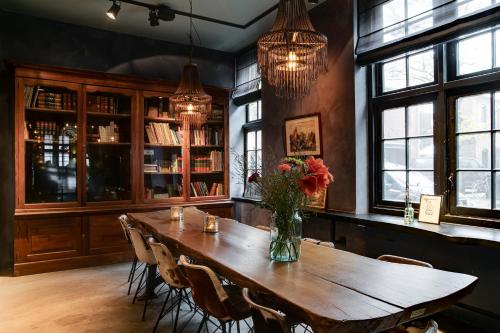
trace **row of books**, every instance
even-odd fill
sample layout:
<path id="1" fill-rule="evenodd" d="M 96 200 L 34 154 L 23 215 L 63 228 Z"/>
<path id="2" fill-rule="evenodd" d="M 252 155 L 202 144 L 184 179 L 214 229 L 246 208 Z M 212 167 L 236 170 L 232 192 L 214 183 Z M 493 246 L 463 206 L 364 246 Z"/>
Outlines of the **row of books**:
<path id="1" fill-rule="evenodd" d="M 160 172 L 169 173 L 182 173 L 183 160 L 182 156 L 178 156 L 178 154 L 171 154 L 170 159 L 155 159 L 155 153 L 154 149 L 144 149 L 144 173 L 156 173 Z"/>
<path id="2" fill-rule="evenodd" d="M 216 128 L 206 127 L 202 129 L 195 129 L 191 131 L 191 145 L 199 146 L 208 145 L 224 145 L 223 136 L 224 131 L 223 128 Z"/>
<path id="3" fill-rule="evenodd" d="M 206 183 L 204 182 L 191 182 L 190 187 L 191 185 L 191 196 L 193 197 L 208 196 L 220 196 L 224 195 L 224 187 L 222 183 L 213 183 L 209 191 Z"/>
<path id="4" fill-rule="evenodd" d="M 144 116 L 147 117 L 157 117 L 168 118 L 168 99 L 165 99 L 161 98 L 163 99 L 158 99 L 158 103 L 153 103 L 146 100 L 144 112 Z"/>
<path id="5" fill-rule="evenodd" d="M 65 109 L 66 110 L 76 110 L 77 102 L 77 97 L 75 93 L 63 92 L 51 92 L 47 91 L 39 86 L 26 86 L 24 90 L 25 107 L 32 107 L 45 108 L 59 110 Z"/>
<path id="6" fill-rule="evenodd" d="M 98 113 L 117 114 L 119 110 L 118 109 L 118 98 L 111 96 L 91 95 L 87 95 L 87 111 L 90 112 Z"/>
<path id="7" fill-rule="evenodd" d="M 169 123 L 151 123 L 145 126 L 145 130 L 149 143 L 155 144 L 174 145 L 181 145 L 182 141 L 182 132 L 179 126 L 176 130 L 170 128 Z"/>
<path id="8" fill-rule="evenodd" d="M 191 170 L 194 172 L 217 171 L 223 171 L 224 160 L 223 159 L 223 153 L 220 151 L 211 151 L 209 155 L 193 155 L 191 159 Z"/>
<path id="9" fill-rule="evenodd" d="M 98 142 L 104 142 L 102 143 L 111 142 L 120 142 L 119 131 L 119 126 L 112 121 L 111 121 L 109 125 L 110 126 L 98 126 L 98 130 L 99 136 Z"/>
<path id="10" fill-rule="evenodd" d="M 25 131 L 25 139 L 29 139 L 31 137 L 37 139 L 45 138 L 46 135 L 55 136 L 59 132 L 59 128 L 56 122 L 36 121 L 37 122 L 27 124 L 29 131 L 27 134 Z"/>

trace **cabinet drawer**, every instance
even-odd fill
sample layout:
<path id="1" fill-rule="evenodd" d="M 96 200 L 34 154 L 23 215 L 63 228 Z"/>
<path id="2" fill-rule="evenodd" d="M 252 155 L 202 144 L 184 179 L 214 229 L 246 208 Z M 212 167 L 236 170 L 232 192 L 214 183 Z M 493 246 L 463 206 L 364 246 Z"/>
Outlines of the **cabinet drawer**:
<path id="1" fill-rule="evenodd" d="M 106 215 L 90 216 L 88 221 L 89 235 L 89 254 L 98 254 L 118 252 L 123 252 L 129 250 L 130 246 L 126 240 L 119 222 L 118 220 L 119 214 Z"/>

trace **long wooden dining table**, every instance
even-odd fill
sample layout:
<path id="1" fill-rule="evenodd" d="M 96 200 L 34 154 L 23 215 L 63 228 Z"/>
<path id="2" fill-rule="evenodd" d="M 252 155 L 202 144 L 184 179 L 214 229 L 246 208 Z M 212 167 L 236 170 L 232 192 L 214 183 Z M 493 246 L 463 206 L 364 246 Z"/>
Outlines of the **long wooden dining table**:
<path id="1" fill-rule="evenodd" d="M 312 327 L 315 333 L 376 332 L 388 329 L 403 323 L 441 311 L 454 304 L 473 290 L 478 279 L 473 276 L 423 267 L 384 262 L 344 251 L 303 242 L 299 261 L 291 263 L 272 262 L 269 258 L 269 233 L 230 219 L 220 219 L 218 234 L 203 233 L 203 220 L 206 213 L 194 208 L 184 208 L 184 221 L 171 221 L 169 210 L 128 214 L 131 221 L 174 250 L 209 266 L 236 284 L 272 296 L 282 310 Z"/>

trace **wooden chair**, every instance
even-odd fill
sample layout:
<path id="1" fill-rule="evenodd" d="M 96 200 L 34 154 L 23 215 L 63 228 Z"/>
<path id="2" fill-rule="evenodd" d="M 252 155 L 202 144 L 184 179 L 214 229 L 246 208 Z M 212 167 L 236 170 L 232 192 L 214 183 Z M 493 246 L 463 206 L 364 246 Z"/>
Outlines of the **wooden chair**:
<path id="1" fill-rule="evenodd" d="M 245 300 L 250 306 L 251 310 L 255 333 L 291 333 L 291 326 L 287 321 L 285 316 L 278 312 L 270 308 L 255 303 L 250 295 L 249 291 L 246 287 L 243 291 L 243 296 Z"/>
<path id="2" fill-rule="evenodd" d="M 137 298 L 139 291 L 143 289 L 147 286 L 147 281 L 153 279 L 150 275 L 156 272 L 156 259 L 152 251 L 147 244 L 146 240 L 143 235 L 141 231 L 135 228 L 128 228 L 130 236 L 138 261 L 145 264 L 144 268 L 141 274 L 140 280 L 135 293 L 134 298 L 132 303 L 134 304 Z M 145 301 L 142 318 L 143 322 L 145 319 L 146 311 L 150 295 L 145 295 Z M 146 281 L 143 279 L 147 271 Z"/>
<path id="3" fill-rule="evenodd" d="M 133 246 L 132 243 L 129 232 L 129 228 L 132 226 L 129 223 L 128 217 L 125 215 L 121 215 L 118 219 L 120 223 L 122 230 L 124 234 L 125 238 L 130 245 Z M 137 256 L 135 254 L 132 264 L 128 277 L 127 281 L 129 284 L 127 295 L 130 295 L 131 290 L 132 286 L 135 281 L 135 274 L 138 268 L 139 270 L 141 266 L 137 266 L 138 260 L 137 261 Z"/>
<path id="4" fill-rule="evenodd" d="M 176 307 L 176 314 L 174 322 L 174 333 L 176 333 L 180 308 L 181 308 L 182 301 L 185 301 L 189 306 L 192 309 L 186 289 L 190 287 L 189 282 L 185 276 L 171 252 L 164 244 L 158 243 L 149 243 L 150 246 L 156 259 L 158 269 L 161 277 L 170 288 L 162 307 L 155 325 L 153 332 L 156 332 L 158 326 L 161 319 L 168 313 Z M 165 310 L 166 305 L 170 298 L 172 292 L 175 292 L 178 296 L 169 309 Z"/>
<path id="5" fill-rule="evenodd" d="M 438 324 L 434 320 L 430 320 L 423 324 L 423 325 L 415 322 L 411 323 L 409 327 L 402 326 L 402 325 L 387 331 L 387 333 L 406 333 L 410 332 L 415 333 L 438 333 Z M 433 268 L 433 266 L 429 263 L 409 258 L 391 255 L 383 255 L 376 258 L 379 260 L 398 264 L 402 264 Z"/>
<path id="6" fill-rule="evenodd" d="M 180 255 L 180 262 L 191 286 L 193 300 L 204 312 L 203 319 L 198 329 L 198 333 L 200 332 L 206 322 L 212 317 L 216 318 L 219 321 L 222 332 L 226 333 L 226 324 L 236 322 L 238 332 L 240 332 L 239 321 L 243 320 L 251 316 L 250 308 L 243 297 L 241 288 L 235 285 L 222 285 L 214 271 L 208 267 L 189 263 L 186 257 Z"/>

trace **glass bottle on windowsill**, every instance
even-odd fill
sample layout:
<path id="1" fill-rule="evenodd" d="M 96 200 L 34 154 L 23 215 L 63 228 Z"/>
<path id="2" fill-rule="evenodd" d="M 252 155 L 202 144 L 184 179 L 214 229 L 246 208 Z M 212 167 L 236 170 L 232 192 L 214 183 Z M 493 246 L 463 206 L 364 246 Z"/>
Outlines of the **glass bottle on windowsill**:
<path id="1" fill-rule="evenodd" d="M 406 224 L 413 224 L 414 220 L 414 210 L 413 208 L 410 199 L 409 188 L 408 186 L 406 187 L 405 200 L 404 220 L 405 225 Z"/>

